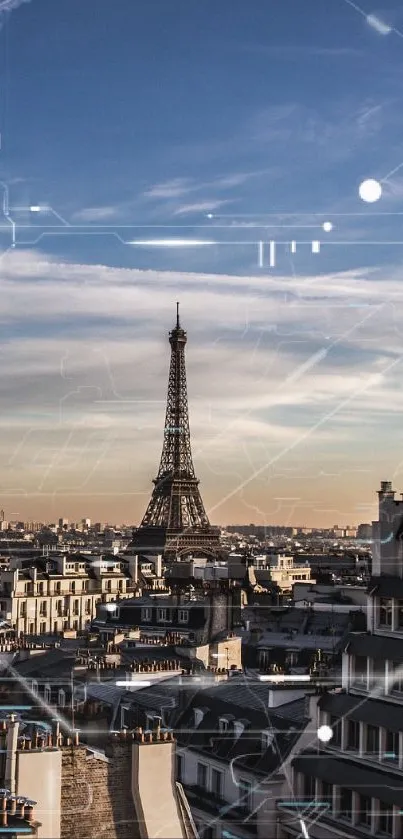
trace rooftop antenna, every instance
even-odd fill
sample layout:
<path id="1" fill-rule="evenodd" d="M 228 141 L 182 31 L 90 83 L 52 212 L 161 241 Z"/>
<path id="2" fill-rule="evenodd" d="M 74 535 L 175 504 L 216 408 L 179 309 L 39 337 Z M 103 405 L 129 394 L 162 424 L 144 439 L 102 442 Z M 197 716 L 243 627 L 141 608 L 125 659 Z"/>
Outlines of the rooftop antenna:
<path id="1" fill-rule="evenodd" d="M 180 328 L 179 313 L 179 302 L 176 303 L 177 311 L 177 321 L 176 328 L 178 329 Z"/>

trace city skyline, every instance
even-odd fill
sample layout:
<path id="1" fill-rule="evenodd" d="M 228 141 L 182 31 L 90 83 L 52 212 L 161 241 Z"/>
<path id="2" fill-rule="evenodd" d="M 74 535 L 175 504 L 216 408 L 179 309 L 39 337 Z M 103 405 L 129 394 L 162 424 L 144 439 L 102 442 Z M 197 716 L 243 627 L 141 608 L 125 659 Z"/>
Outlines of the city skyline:
<path id="1" fill-rule="evenodd" d="M 384 29 L 343 1 L 324 11 L 320 0 L 312 0 L 308 12 L 295 0 L 250 10 L 239 0 L 193 8 L 180 0 L 157 4 L 159 25 L 155 27 L 155 4 L 118 0 L 113 16 L 106 0 L 98 0 L 96 17 L 79 0 L 34 0 L 13 6 L 0 31 L 0 71 L 8 81 L 0 99 L 0 112 L 8 112 L 0 134 L 3 216 L 0 220 L 2 332 L 0 448 L 2 505 L 22 519 L 79 518 L 83 508 L 92 520 L 140 522 L 147 506 L 162 447 L 169 358 L 168 336 L 178 299 L 189 340 L 186 353 L 192 451 L 203 499 L 211 524 L 255 522 L 307 527 L 371 521 L 376 515 L 373 490 L 386 478 L 399 485 L 403 465 L 401 323 L 402 319 L 400 211 L 402 194 L 400 93 L 398 80 L 402 46 L 399 15 L 390 2 L 384 3 Z M 359 186 L 368 177 L 380 181 L 383 195 L 373 205 L 360 199 Z M 166 247 L 171 239 L 216 244 Z"/>

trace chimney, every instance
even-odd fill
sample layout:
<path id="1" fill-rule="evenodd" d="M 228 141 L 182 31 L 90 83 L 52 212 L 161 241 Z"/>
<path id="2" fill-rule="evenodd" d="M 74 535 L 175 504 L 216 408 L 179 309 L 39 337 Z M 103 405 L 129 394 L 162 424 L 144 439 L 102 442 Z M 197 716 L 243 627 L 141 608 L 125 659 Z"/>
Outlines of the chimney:
<path id="1" fill-rule="evenodd" d="M 2 795 L 0 799 L 0 823 L 2 827 L 6 827 L 7 825 L 7 799 L 5 795 Z"/>
<path id="2" fill-rule="evenodd" d="M 6 757 L 5 778 L 5 782 L 11 793 L 15 794 L 16 759 L 16 754 L 18 746 L 18 738 L 19 724 L 14 714 L 11 714 L 6 739 Z"/>

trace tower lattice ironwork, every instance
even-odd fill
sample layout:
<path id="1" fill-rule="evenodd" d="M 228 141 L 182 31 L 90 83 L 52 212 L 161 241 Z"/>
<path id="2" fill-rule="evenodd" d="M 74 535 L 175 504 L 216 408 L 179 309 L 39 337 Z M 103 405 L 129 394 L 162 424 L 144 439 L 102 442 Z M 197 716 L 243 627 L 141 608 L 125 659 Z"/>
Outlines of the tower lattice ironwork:
<path id="1" fill-rule="evenodd" d="M 187 342 L 187 334 L 181 327 L 179 317 L 179 303 L 177 303 L 177 315 L 176 326 L 169 334 L 171 353 L 163 448 L 157 478 L 153 480 L 154 488 L 150 501 L 140 526 L 134 535 L 131 547 L 140 553 L 162 552 L 167 560 L 178 554 L 184 554 L 196 551 L 209 555 L 216 554 L 219 548 L 219 529 L 211 526 L 203 504 L 192 460 L 189 423 L 185 359 L 185 346 Z"/>

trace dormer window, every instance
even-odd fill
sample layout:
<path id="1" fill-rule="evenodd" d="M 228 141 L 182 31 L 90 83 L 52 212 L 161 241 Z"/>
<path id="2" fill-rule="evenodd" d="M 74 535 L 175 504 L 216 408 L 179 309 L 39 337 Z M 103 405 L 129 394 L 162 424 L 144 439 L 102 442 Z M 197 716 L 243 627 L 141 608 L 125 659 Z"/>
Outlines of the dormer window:
<path id="1" fill-rule="evenodd" d="M 202 721 L 204 716 L 204 713 L 202 709 L 198 708 L 194 708 L 194 727 L 198 727 Z"/>
<path id="2" fill-rule="evenodd" d="M 235 720 L 237 721 L 234 721 L 234 733 L 237 740 L 243 733 L 245 729 L 245 725 L 243 721 L 239 720 Z"/>
<path id="3" fill-rule="evenodd" d="M 170 617 L 169 610 L 165 608 L 159 608 L 157 611 L 157 618 L 158 622 L 166 622 L 170 621 Z"/>
<path id="4" fill-rule="evenodd" d="M 229 728 L 229 723 L 228 719 L 224 718 L 220 718 L 219 721 L 219 730 L 222 734 L 223 733 L 227 732 Z"/>
<path id="5" fill-rule="evenodd" d="M 189 611 L 187 610 L 180 609 L 178 612 L 178 622 L 182 624 L 187 624 L 189 619 Z"/>
<path id="6" fill-rule="evenodd" d="M 274 732 L 270 730 L 266 730 L 262 732 L 261 740 L 263 752 L 264 751 L 268 749 L 268 748 L 272 743 L 274 739 Z"/>
<path id="7" fill-rule="evenodd" d="M 392 611 L 393 603 L 392 599 L 388 598 L 380 598 L 379 603 L 379 627 L 392 627 Z"/>
<path id="8" fill-rule="evenodd" d="M 141 620 L 145 622 L 147 622 L 151 621 L 151 608 L 143 608 L 141 611 Z"/>

